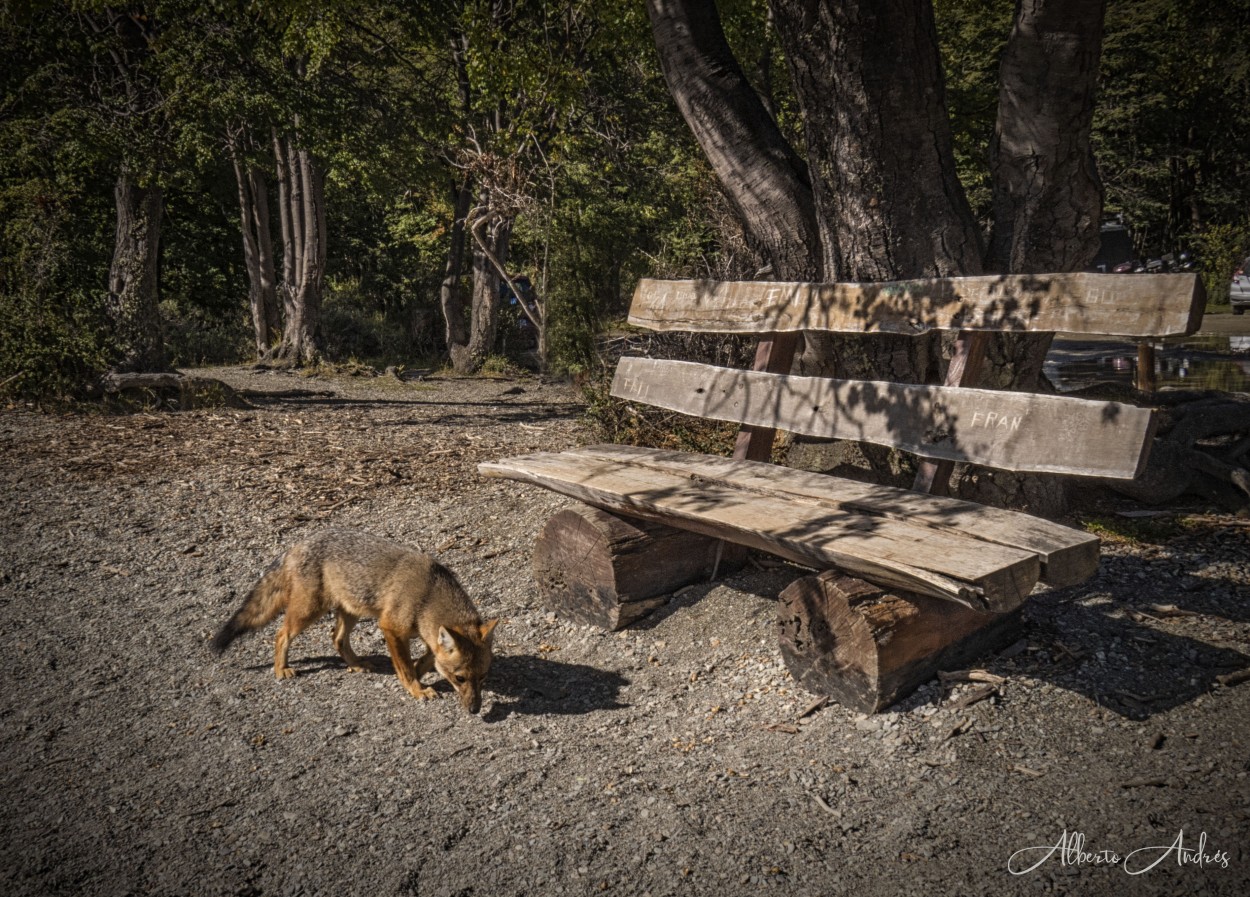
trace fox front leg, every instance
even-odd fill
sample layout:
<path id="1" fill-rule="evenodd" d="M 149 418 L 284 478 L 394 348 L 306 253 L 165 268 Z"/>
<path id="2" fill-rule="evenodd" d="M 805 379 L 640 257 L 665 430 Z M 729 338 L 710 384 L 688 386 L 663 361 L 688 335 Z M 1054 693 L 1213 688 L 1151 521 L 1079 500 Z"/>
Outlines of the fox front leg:
<path id="1" fill-rule="evenodd" d="M 390 652 L 397 676 L 407 691 L 415 697 L 421 700 L 436 697 L 435 691 L 431 688 L 421 686 L 418 673 L 414 666 L 411 658 L 409 640 L 400 636 L 393 631 L 383 628 L 382 631 Z"/>

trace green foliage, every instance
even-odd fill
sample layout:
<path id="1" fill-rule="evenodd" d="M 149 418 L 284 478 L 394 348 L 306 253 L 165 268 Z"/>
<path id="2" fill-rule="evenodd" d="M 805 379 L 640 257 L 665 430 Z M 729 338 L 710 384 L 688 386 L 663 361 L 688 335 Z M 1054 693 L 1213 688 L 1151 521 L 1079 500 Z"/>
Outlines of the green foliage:
<path id="1" fill-rule="evenodd" d="M 95 0 L 40 9 L 22 3 L 0 22 L 0 49 L 8 66 L 0 103 L 0 380 L 29 394 L 78 392 L 108 360 L 111 346 L 102 307 L 115 225 L 112 190 L 121 163 L 164 190 L 160 304 L 170 353 L 177 363 L 241 360 L 252 350 L 233 155 L 260 172 L 268 186 L 275 249 L 280 252 L 272 133 L 296 134 L 326 169 L 328 253 L 321 339 L 328 358 L 360 358 L 381 364 L 427 362 L 445 350 L 439 297 L 452 227 L 452 184 L 473 177 L 475 202 L 515 218 L 508 270 L 528 276 L 546 304 L 549 359 L 555 371 L 597 371 L 596 341 L 606 322 L 620 318 L 640 276 L 750 277 L 760 263 L 668 95 L 642 5 L 611 0 L 463 0 L 406 4 L 160 0 L 145 7 L 142 36 L 109 28 L 109 7 Z M 1250 0 L 1110 0 L 1095 140 L 1110 210 L 1122 211 L 1151 250 L 1198 248 L 1207 263 L 1210 295 L 1219 296 L 1245 240 L 1250 199 L 1250 45 L 1234 36 L 1247 33 Z M 997 105 L 997 69 L 1013 11 L 1006 0 L 934 0 L 959 170 L 975 211 L 985 220 L 990 204 L 987 153 Z M 772 105 L 785 133 L 801 148 L 802 122 L 765 0 L 719 0 L 726 34 L 751 82 Z M 644 425 L 618 408 L 600 415 L 621 438 Z M 118 52 L 128 59 L 130 84 L 113 63 Z M 132 86 L 153 102 L 136 106 Z"/>
<path id="2" fill-rule="evenodd" d="M 1227 306 L 1229 302 L 1229 293 L 1233 271 L 1250 253 L 1250 223 L 1212 225 L 1195 236 L 1195 244 L 1203 261 L 1202 277 L 1209 305 Z"/>
<path id="3" fill-rule="evenodd" d="M 1013 5 L 997 0 L 935 0 L 934 9 L 946 82 L 946 101 L 952 124 L 957 171 L 975 215 L 987 227 L 991 213 L 992 193 L 989 165 L 989 149 L 994 130 L 998 100 L 998 67 L 1012 24 Z"/>
<path id="4" fill-rule="evenodd" d="M 1185 247 L 1190 237 L 1215 223 L 1244 223 L 1250 195 L 1250 44 L 1243 38 L 1250 30 L 1250 0 L 1109 0 L 1093 139 L 1107 194 L 1107 211 L 1124 213 L 1144 253 Z"/>
<path id="5" fill-rule="evenodd" d="M 610 395 L 611 373 L 605 368 L 599 375 L 588 380 L 583 386 L 583 396 L 586 403 L 585 421 L 591 431 L 593 441 L 729 456 L 733 451 L 737 429 L 735 425 L 690 416 L 618 400 Z"/>

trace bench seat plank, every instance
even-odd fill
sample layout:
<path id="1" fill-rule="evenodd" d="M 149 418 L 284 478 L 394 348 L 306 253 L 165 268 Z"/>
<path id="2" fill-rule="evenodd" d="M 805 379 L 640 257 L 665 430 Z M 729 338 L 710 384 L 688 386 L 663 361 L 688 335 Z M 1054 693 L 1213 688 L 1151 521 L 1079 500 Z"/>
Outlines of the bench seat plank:
<path id="1" fill-rule="evenodd" d="M 810 283 L 641 280 L 630 310 L 629 323 L 652 330 L 743 333 L 786 332 L 808 330 L 916 334 L 935 329 L 1060 332 L 1145 338 L 1193 334 L 1199 327 L 1206 302 L 1201 280 L 1196 274 L 1104 274 L 1079 272 L 1041 275 L 998 275 L 871 283 Z"/>
<path id="2" fill-rule="evenodd" d="M 721 475 L 723 459 L 688 454 L 681 469 L 666 469 L 671 453 L 637 450 L 613 455 L 619 447 L 609 446 L 530 455 L 479 465 L 482 474 L 534 483 L 606 509 L 678 525 L 708 535 L 759 548 L 810 566 L 837 566 L 887 585 L 951 600 L 985 611 L 1008 611 L 1022 604 L 1040 575 L 1040 558 L 1036 553 L 975 538 L 959 528 L 907 520 L 905 513 L 888 515 L 840 502 L 835 493 L 840 480 L 830 477 L 825 499 L 783 492 L 749 481 L 736 482 Z M 862 497 L 865 490 L 883 490 L 878 502 L 887 506 L 898 490 L 855 483 L 855 492 Z M 757 467 L 775 474 L 786 470 L 760 462 L 730 462 L 740 473 Z M 961 503 L 968 518 L 985 509 L 971 503 Z M 922 502 L 926 496 L 910 493 Z"/>
<path id="3" fill-rule="evenodd" d="M 985 506 L 978 503 L 762 463 L 748 463 L 721 457 L 619 445 L 595 445 L 576 450 L 587 457 L 651 467 L 688 477 L 711 475 L 745 489 L 763 490 L 821 504 L 835 504 L 864 513 L 939 529 L 954 529 L 985 542 L 1009 546 L 1036 555 L 1042 563 L 1040 581 L 1057 588 L 1081 583 L 1098 571 L 1100 540 L 1094 535 L 1030 514 Z"/>
<path id="4" fill-rule="evenodd" d="M 972 463 L 1005 470 L 1131 479 L 1144 467 L 1153 429 L 1153 412 L 1130 405 L 1032 393 L 864 381 L 848 381 L 739 370 L 689 362 L 628 357 L 619 361 L 611 395 L 701 417 L 828 438 L 840 438 L 892 446 L 926 457 Z"/>

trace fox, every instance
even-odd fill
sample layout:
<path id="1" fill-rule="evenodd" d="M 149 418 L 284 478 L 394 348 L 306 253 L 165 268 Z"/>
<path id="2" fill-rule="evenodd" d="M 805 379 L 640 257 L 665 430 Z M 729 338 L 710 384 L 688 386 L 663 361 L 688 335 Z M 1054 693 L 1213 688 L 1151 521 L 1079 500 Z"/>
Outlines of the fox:
<path id="1" fill-rule="evenodd" d="M 480 712 L 482 685 L 492 663 L 494 633 L 499 619 L 484 620 L 453 572 L 432 557 L 413 548 L 358 530 L 330 529 L 296 544 L 269 565 L 235 613 L 225 622 L 212 640 L 212 649 L 219 657 L 237 637 L 265 626 L 280 614 L 286 615 L 276 637 L 273 672 L 279 681 L 294 677 L 297 671 L 288 664 L 289 643 L 303 630 L 330 611 L 335 614 L 332 643 L 352 673 L 371 669 L 353 650 L 349 639 L 359 619 L 376 619 L 388 647 L 394 670 L 402 686 L 419 701 L 437 696 L 433 688 L 421 685 L 420 678 L 434 669 L 453 687 L 463 708 L 473 715 Z M 415 666 L 410 652 L 412 638 L 419 637 L 427 649 Z"/>

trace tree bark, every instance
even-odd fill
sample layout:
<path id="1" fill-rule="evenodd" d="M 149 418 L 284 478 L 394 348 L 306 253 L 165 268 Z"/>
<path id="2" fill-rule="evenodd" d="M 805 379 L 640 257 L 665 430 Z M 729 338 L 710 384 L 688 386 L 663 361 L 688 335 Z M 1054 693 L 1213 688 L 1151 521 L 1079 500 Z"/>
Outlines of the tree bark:
<path id="1" fill-rule="evenodd" d="M 957 669 L 1016 640 L 1023 628 L 1021 612 L 983 613 L 942 600 L 897 589 L 885 589 L 831 570 L 796 580 L 781 593 L 778 602 L 778 633 L 782 657 L 795 680 L 812 693 L 831 697 L 848 708 L 873 714 L 910 693 L 940 670 Z"/>
<path id="2" fill-rule="evenodd" d="M 257 357 L 263 358 L 271 345 L 280 336 L 281 319 L 278 311 L 266 191 L 263 176 L 242 157 L 242 149 L 233 139 L 227 143 L 236 179 L 245 265 L 249 283 L 249 302 L 253 325 Z"/>
<path id="3" fill-rule="evenodd" d="M 280 236 L 283 248 L 282 261 L 282 283 L 284 287 L 295 282 L 295 262 L 292 248 L 294 244 L 294 234 L 291 213 L 291 184 L 290 167 L 287 162 L 285 142 L 274 129 L 272 137 L 278 183 L 278 189 L 280 228 Z"/>
<path id="4" fill-rule="evenodd" d="M 850 0 L 773 0 L 774 17 L 789 63 L 802 116 L 826 278 L 861 282 L 981 273 L 980 235 L 956 172 L 934 21 L 929 0 Z M 941 351 L 937 339 L 878 336 L 850 338 L 809 334 L 800 366 L 803 373 L 920 382 L 939 380 Z"/>
<path id="5" fill-rule="evenodd" d="M 1014 273 L 1064 272 L 1085 269 L 1097 254 L 1103 190 L 1095 167 L 1090 138 L 1101 45 L 1105 0 L 1018 0 L 1015 22 L 1001 64 L 997 123 L 990 149 L 993 178 L 993 224 L 987 263 L 990 270 Z"/>
<path id="6" fill-rule="evenodd" d="M 319 349 L 317 339 L 327 251 L 326 217 L 324 194 L 324 175 L 316 159 L 307 149 L 297 146 L 292 138 L 274 137 L 274 148 L 278 169 L 283 245 L 283 282 L 281 289 L 284 319 L 281 341 L 272 354 L 274 358 L 292 364 L 303 365 L 315 362 Z"/>
<path id="7" fill-rule="evenodd" d="M 802 115 L 826 274 L 842 280 L 870 281 L 980 273 L 982 255 L 978 231 L 956 172 L 933 14 L 929 0 L 773 0 L 776 25 L 788 58 Z"/>
<path id="8" fill-rule="evenodd" d="M 582 504 L 557 513 L 547 521 L 535 544 L 533 566 L 538 588 L 546 605 L 569 619 L 613 630 L 621 629 L 666 603 L 672 593 L 686 585 L 742 566 L 737 552 L 733 562 L 718 558 L 719 541 L 654 522 L 622 517 Z"/>
<path id="9" fill-rule="evenodd" d="M 1092 152 L 1091 132 L 1106 0 L 1018 0 L 1013 28 L 1001 65 L 997 122 L 990 149 L 993 189 L 993 222 L 986 260 L 987 270 L 1005 273 L 1046 273 L 1084 270 L 1098 251 L 1103 195 Z M 1050 334 L 998 336 L 988 350 L 993 386 L 1036 390 L 1042 387 L 1041 370 L 1052 339 Z"/>
<path id="10" fill-rule="evenodd" d="M 465 242 L 466 219 L 472 203 L 472 188 L 467 182 L 453 184 L 454 208 L 450 231 L 450 242 L 444 276 L 440 289 L 440 303 L 445 325 L 445 336 L 449 357 L 455 358 L 456 353 L 467 353 L 469 335 L 461 284 Z"/>
<path id="11" fill-rule="evenodd" d="M 117 355 L 113 370 L 119 372 L 160 371 L 168 367 L 159 312 L 158 268 L 163 196 L 160 187 L 141 185 L 127 166 L 122 164 L 115 187 L 116 227 L 115 249 L 108 277 L 107 311 L 112 325 Z"/>
<path id="12" fill-rule="evenodd" d="M 252 204 L 252 220 L 256 235 L 259 275 L 258 289 L 263 299 L 264 345 L 260 352 L 266 350 L 280 337 L 282 320 L 278 299 L 275 262 L 268 201 L 268 188 L 263 174 L 259 168 L 251 166 L 249 170 L 249 181 Z"/>
<path id="13" fill-rule="evenodd" d="M 647 7 L 664 75 L 680 111 L 709 160 L 746 231 L 772 264 L 776 278 L 783 280 L 817 280 L 830 274 L 822 268 L 816 210 L 806 165 L 783 136 L 727 44 L 713 0 L 648 0 Z"/>
<path id="14" fill-rule="evenodd" d="M 470 334 L 468 344 L 461 350 L 452 349 L 453 368 L 462 373 L 470 373 L 479 370 L 486 358 L 494 351 L 499 321 L 499 272 L 487 253 L 476 245 L 473 254 Z M 482 241 L 488 245 L 500 265 L 506 265 L 513 221 L 509 218 L 482 218 L 473 226 L 480 231 Z"/>

